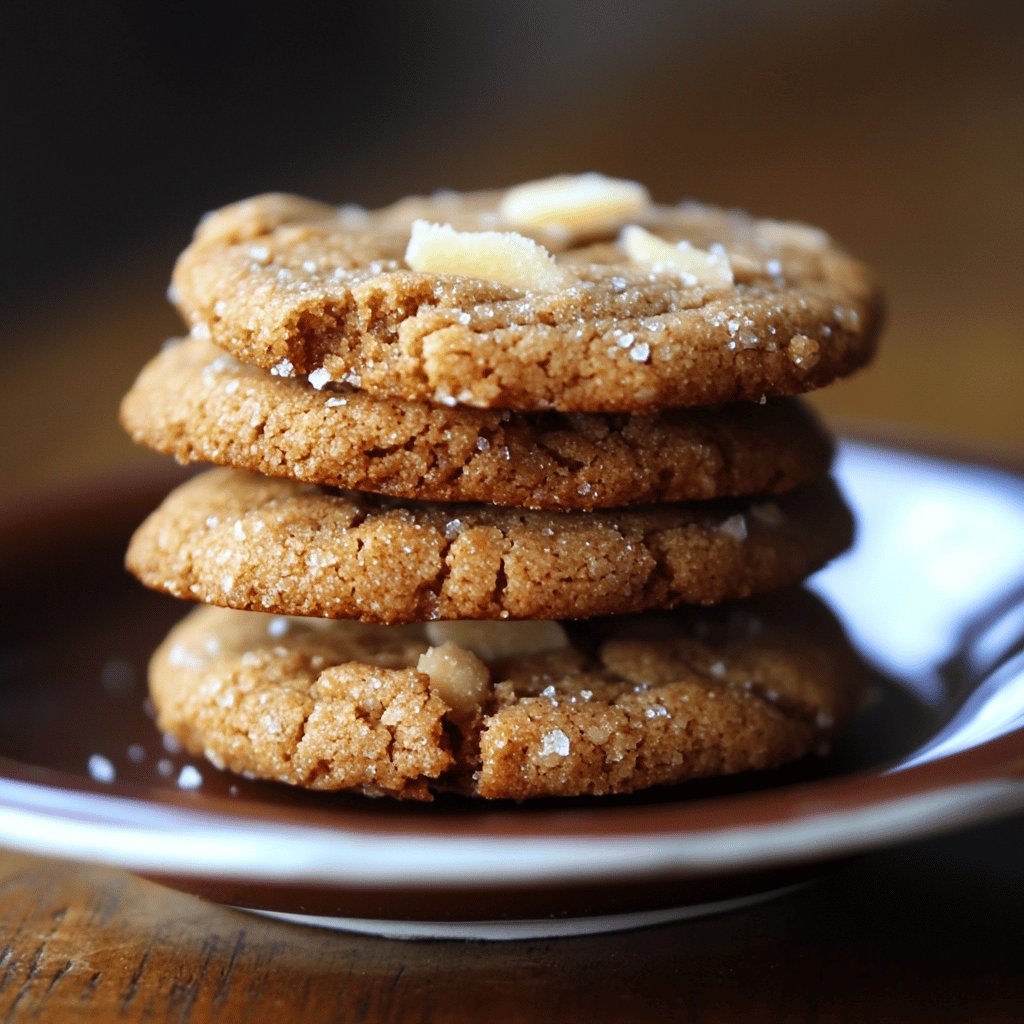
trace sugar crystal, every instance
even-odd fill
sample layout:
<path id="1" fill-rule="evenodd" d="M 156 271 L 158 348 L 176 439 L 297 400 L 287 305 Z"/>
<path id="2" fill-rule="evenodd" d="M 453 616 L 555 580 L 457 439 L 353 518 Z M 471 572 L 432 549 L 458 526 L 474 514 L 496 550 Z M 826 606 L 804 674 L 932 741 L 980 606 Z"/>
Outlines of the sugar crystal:
<path id="1" fill-rule="evenodd" d="M 99 753 L 90 755 L 87 766 L 90 777 L 96 781 L 104 783 L 111 783 L 115 781 L 116 777 L 116 770 L 113 764 L 109 759 Z"/>
<path id="2" fill-rule="evenodd" d="M 320 390 L 332 379 L 330 373 L 325 368 L 321 367 L 308 374 L 308 381 L 315 389 Z"/>
<path id="3" fill-rule="evenodd" d="M 742 514 L 735 514 L 722 522 L 718 528 L 720 531 L 729 535 L 738 541 L 742 541 L 746 539 L 748 534 L 746 520 Z"/>
<path id="4" fill-rule="evenodd" d="M 545 756 L 556 755 L 562 757 L 568 756 L 570 749 L 570 742 L 568 736 L 560 729 L 554 729 L 542 735 L 540 755 Z"/>

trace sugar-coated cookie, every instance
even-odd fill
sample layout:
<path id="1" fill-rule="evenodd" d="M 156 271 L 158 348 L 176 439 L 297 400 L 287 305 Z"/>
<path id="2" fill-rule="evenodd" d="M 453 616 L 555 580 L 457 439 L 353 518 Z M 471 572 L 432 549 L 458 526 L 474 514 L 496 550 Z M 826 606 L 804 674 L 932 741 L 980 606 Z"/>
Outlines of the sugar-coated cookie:
<path id="1" fill-rule="evenodd" d="M 174 270 L 172 294 L 192 330 L 248 362 L 283 376 L 295 374 L 350 383 L 371 393 L 448 405 L 597 412 L 645 411 L 681 405 L 706 405 L 803 393 L 851 372 L 871 358 L 880 318 L 881 299 L 870 274 L 819 230 L 692 203 L 670 206 L 653 204 L 640 186 L 585 174 L 503 190 L 410 199 L 379 211 L 332 206 L 282 194 L 261 195 L 207 215 Z"/>
<path id="2" fill-rule="evenodd" d="M 777 399 L 762 405 L 747 402 L 716 409 L 676 409 L 648 415 L 529 413 L 447 407 L 374 396 L 342 385 L 318 389 L 303 379 L 284 379 L 239 362 L 208 342 L 193 338 L 168 346 L 152 359 L 122 403 L 122 420 L 133 439 L 186 462 L 201 461 L 343 488 L 435 501 L 478 501 L 535 508 L 593 508 L 786 491 L 826 471 L 831 457 L 831 441 L 810 411 L 794 399 Z"/>
<path id="3" fill-rule="evenodd" d="M 837 623 L 816 599 L 800 590 L 715 609 L 692 609 L 585 623 L 442 623 L 394 627 L 278 617 L 210 608 L 197 609 L 172 631 L 151 660 L 150 685 L 160 727 L 194 752 L 231 771 L 320 790 L 354 789 L 373 795 L 429 799 L 432 792 L 451 791 L 488 798 L 522 798 L 627 792 L 651 786 L 774 766 L 823 747 L 855 706 L 861 670 Z"/>
<path id="4" fill-rule="evenodd" d="M 214 468 L 176 488 L 134 534 L 126 564 L 146 585 L 181 597 L 234 608 L 387 623 L 466 618 L 579 618 L 738 598 L 798 582 L 848 545 L 853 531 L 849 512 L 828 478 L 771 500 L 739 499 L 585 512 L 534 511 L 482 505 L 405 502 L 352 492 L 338 492 L 232 470 Z"/>

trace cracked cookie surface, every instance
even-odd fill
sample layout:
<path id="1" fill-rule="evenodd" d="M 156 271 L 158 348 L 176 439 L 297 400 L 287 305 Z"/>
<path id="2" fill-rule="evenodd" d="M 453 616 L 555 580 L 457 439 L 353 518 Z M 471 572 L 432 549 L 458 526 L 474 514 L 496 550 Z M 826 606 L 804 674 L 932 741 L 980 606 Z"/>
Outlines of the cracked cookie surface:
<path id="1" fill-rule="evenodd" d="M 214 469 L 177 487 L 133 535 L 126 565 L 145 585 L 181 597 L 234 608 L 389 623 L 468 618 L 581 618 L 743 597 L 798 582 L 848 545 L 852 537 L 852 518 L 828 478 L 768 501 L 736 499 L 586 512 L 535 511 L 482 505 L 406 502 L 351 492 L 337 492 L 234 470 Z"/>
<path id="2" fill-rule="evenodd" d="M 872 356 L 882 308 L 878 290 L 867 270 L 818 231 L 692 203 L 669 206 L 651 204 L 628 219 L 660 240 L 726 253 L 732 269 L 723 281 L 703 281 L 630 258 L 618 240 L 618 226 L 568 236 L 549 227 L 519 228 L 550 249 L 566 282 L 549 290 L 512 287 L 497 281 L 410 269 L 404 258 L 414 221 L 425 220 L 476 233 L 502 226 L 503 190 L 410 199 L 375 212 L 278 194 L 258 196 L 207 214 L 175 268 L 171 292 L 192 330 L 248 362 L 284 375 L 315 373 L 379 394 L 450 405 L 594 412 L 638 412 L 682 405 L 708 405 L 807 392 L 855 370 Z"/>
<path id="3" fill-rule="evenodd" d="M 303 379 L 284 379 L 239 362 L 210 343 L 194 338 L 167 346 L 148 365 L 122 403 L 122 421 L 134 439 L 186 462 L 203 461 L 330 486 L 434 501 L 480 501 L 534 508 L 591 508 L 786 491 L 827 471 L 832 443 L 809 410 L 791 398 L 711 409 L 679 409 L 645 415 L 526 413 L 448 407 L 377 397 L 337 385 L 318 389 Z"/>
<path id="4" fill-rule="evenodd" d="M 454 710 L 421 667 L 431 644 L 424 626 L 382 627 L 200 608 L 175 627 L 151 659 L 150 686 L 160 728 L 215 764 L 234 772 L 320 790 L 354 789 L 371 794 L 423 799 L 442 791 L 508 799 L 624 792 L 701 777 L 773 767 L 825 746 L 855 708 L 863 671 L 837 623 L 817 599 L 802 591 L 788 591 L 727 608 L 693 609 L 566 625 L 567 643 L 555 650 L 492 657 L 486 664 L 487 685 L 472 712 Z"/>

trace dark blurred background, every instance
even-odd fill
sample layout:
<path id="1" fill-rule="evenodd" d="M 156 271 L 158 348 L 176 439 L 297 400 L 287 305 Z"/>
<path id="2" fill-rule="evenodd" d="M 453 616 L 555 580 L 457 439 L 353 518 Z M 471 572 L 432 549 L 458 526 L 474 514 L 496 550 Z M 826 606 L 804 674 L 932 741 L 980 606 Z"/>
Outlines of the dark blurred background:
<path id="1" fill-rule="evenodd" d="M 1024 455 L 1024 285 L 1024 5 L 993 0 L 964 3 L 864 0 L 846 3 L 634 2 L 395 2 L 154 4 L 103 0 L 83 4 L 7 3 L 0 14 L 0 40 L 7 126 L 3 145 L 0 418 L 3 491 L 139 457 L 116 428 L 116 402 L 150 352 L 180 327 L 163 296 L 172 263 L 202 211 L 271 188 L 375 205 L 415 190 L 503 185 L 560 171 L 593 169 L 642 180 L 664 201 L 687 196 L 820 224 L 879 270 L 891 308 L 882 356 L 872 369 L 814 399 L 829 416 Z"/>

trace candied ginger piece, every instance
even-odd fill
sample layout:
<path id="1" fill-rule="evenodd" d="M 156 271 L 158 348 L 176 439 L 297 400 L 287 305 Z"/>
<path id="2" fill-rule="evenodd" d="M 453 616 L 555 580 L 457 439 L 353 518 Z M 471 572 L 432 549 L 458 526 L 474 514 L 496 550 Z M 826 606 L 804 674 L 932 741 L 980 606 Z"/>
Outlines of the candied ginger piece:
<path id="1" fill-rule="evenodd" d="M 763 220 L 756 225 L 756 239 L 761 245 L 771 248 L 782 248 L 791 247 L 814 251 L 826 250 L 830 243 L 830 237 L 824 230 L 798 222 Z"/>
<path id="2" fill-rule="evenodd" d="M 652 269 L 658 272 L 678 273 L 686 286 L 704 285 L 711 287 L 728 287 L 734 284 L 733 270 L 726 252 L 711 252 L 697 248 L 685 241 L 674 245 L 637 225 L 629 225 L 624 228 L 620 237 L 620 244 L 631 261 L 651 264 Z"/>
<path id="3" fill-rule="evenodd" d="M 439 646 L 431 647 L 420 656 L 417 665 L 417 671 L 429 676 L 431 689 L 459 715 L 471 716 L 487 698 L 491 689 L 490 673 L 482 660 L 474 653 L 449 641 Z"/>
<path id="4" fill-rule="evenodd" d="M 537 620 L 519 621 L 460 620 L 456 621 L 438 621 L 426 623 L 425 629 L 428 641 L 435 645 L 451 642 L 478 655 L 485 660 L 533 654 L 565 647 L 569 641 L 564 629 L 558 622 Z"/>
<path id="5" fill-rule="evenodd" d="M 571 282 L 572 276 L 558 265 L 549 251 L 537 242 L 517 233 L 492 231 L 470 232 L 458 231 L 448 224 L 439 224 L 417 219 L 413 224 L 405 256 L 406 263 L 413 270 L 427 273 L 450 274 L 497 282 L 517 289 L 543 291 L 557 289 Z"/>
<path id="6" fill-rule="evenodd" d="M 526 227 L 560 229 L 576 234 L 616 229 L 643 212 L 651 204 L 650 196 L 645 187 L 636 182 L 608 177 L 594 172 L 577 175 L 561 175 L 526 183 L 509 189 L 501 202 L 499 214 L 505 222 Z"/>

